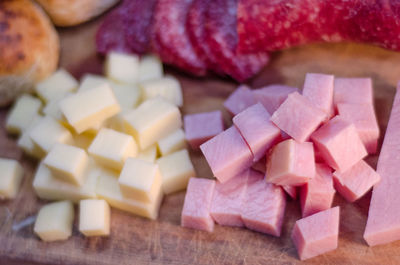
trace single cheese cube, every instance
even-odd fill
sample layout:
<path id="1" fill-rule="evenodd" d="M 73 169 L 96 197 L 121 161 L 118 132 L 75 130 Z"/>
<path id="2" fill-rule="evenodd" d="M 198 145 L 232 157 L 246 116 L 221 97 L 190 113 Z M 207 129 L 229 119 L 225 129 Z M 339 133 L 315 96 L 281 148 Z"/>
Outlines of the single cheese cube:
<path id="1" fill-rule="evenodd" d="M 38 115 L 42 104 L 40 100 L 29 95 L 23 95 L 19 97 L 10 111 L 6 121 L 6 129 L 9 133 L 16 134 L 20 134 L 24 132 L 31 124 L 34 119 L 34 117 Z"/>
<path id="2" fill-rule="evenodd" d="M 22 166 L 17 162 L 19 161 L 4 158 L 0 158 L 0 199 L 11 199 L 15 198 L 17 194 L 22 181 L 23 174 L 23 170 Z"/>
<path id="3" fill-rule="evenodd" d="M 357 104 L 339 103 L 337 107 L 339 115 L 350 122 L 354 124 L 356 128 L 361 140 L 364 144 L 369 154 L 374 154 L 377 152 L 378 144 L 378 140 L 380 135 L 380 131 L 377 120 L 374 108 L 371 104 Z"/>
<path id="4" fill-rule="evenodd" d="M 196 178 L 190 178 L 185 197 L 184 204 L 181 217 L 181 225 L 184 227 L 212 232 L 214 228 L 214 222 L 210 214 L 210 208 L 213 194 L 215 186 L 215 180 Z"/>
<path id="5" fill-rule="evenodd" d="M 63 122 L 61 123 L 66 123 L 66 120 L 62 113 L 62 112 L 60 108 L 60 102 L 65 98 L 73 94 L 71 93 L 67 93 L 62 97 L 53 99 L 49 101 L 43 109 L 42 111 L 45 116 L 50 116 L 57 120 Z"/>
<path id="6" fill-rule="evenodd" d="M 124 117 L 124 122 L 127 132 L 135 137 L 141 149 L 145 149 L 182 126 L 181 115 L 178 108 L 164 99 L 159 97 L 157 97 L 144 102 L 137 108 L 128 113 Z"/>
<path id="7" fill-rule="evenodd" d="M 326 120 L 330 119 L 334 114 L 333 98 L 334 82 L 334 76 L 330 75 L 313 73 L 307 73 L 306 75 L 302 94 L 307 98 L 318 108 L 322 110 L 326 113 Z"/>
<path id="8" fill-rule="evenodd" d="M 138 149 L 135 141 L 132 136 L 112 130 L 112 129 L 103 128 L 99 132 L 93 141 L 88 150 L 89 154 L 93 156 L 96 161 L 104 166 L 109 167 L 116 170 L 121 170 L 125 162 L 128 157 L 134 157 L 137 155 Z"/>
<path id="9" fill-rule="evenodd" d="M 157 56 L 151 55 L 147 55 L 142 57 L 141 58 L 139 63 L 138 74 L 138 81 L 141 82 L 149 80 L 161 78 L 163 75 L 163 66 L 161 61 Z"/>
<path id="10" fill-rule="evenodd" d="M 158 146 L 154 145 L 152 146 L 151 146 L 146 149 L 139 152 L 136 158 L 139 159 L 145 160 L 145 161 L 153 163 L 156 161 L 157 155 L 157 147 Z"/>
<path id="11" fill-rule="evenodd" d="M 36 85 L 36 91 L 40 98 L 41 98 L 46 102 L 62 97 L 65 93 L 70 92 L 74 92 L 78 86 L 77 80 L 64 69 L 60 69 L 54 73 L 49 77 Z"/>
<path id="12" fill-rule="evenodd" d="M 171 76 L 165 76 L 167 77 L 162 77 L 158 79 L 153 79 L 141 82 L 139 86 L 142 90 L 143 100 L 147 100 L 159 96 L 165 99 L 171 103 L 179 107 L 183 106 L 183 98 L 181 85 L 177 79 Z"/>
<path id="13" fill-rule="evenodd" d="M 326 114 L 321 110 L 315 107 L 308 99 L 296 92 L 290 94 L 286 100 L 282 104 L 272 115 L 271 120 L 275 125 L 299 142 L 307 141 L 310 136 L 317 128 L 326 117 Z"/>
<path id="14" fill-rule="evenodd" d="M 178 129 L 165 137 L 161 139 L 157 142 L 158 148 L 162 156 L 164 156 L 176 151 L 183 149 L 186 147 L 185 134 L 182 129 Z"/>
<path id="15" fill-rule="evenodd" d="M 308 182 L 315 174 L 315 166 L 313 144 L 309 142 L 299 143 L 292 139 L 277 144 L 272 151 L 272 152 L 267 160 L 267 167 L 266 178 L 267 182 L 273 183 L 279 185 L 285 185 L 298 186 Z"/>
<path id="16" fill-rule="evenodd" d="M 49 117 L 45 117 L 39 121 L 35 127 L 31 130 L 29 135 L 32 140 L 37 147 L 43 152 L 41 153 L 47 153 L 58 143 L 68 144 L 72 143 L 73 139 L 72 134 L 64 127 L 53 118 Z"/>
<path id="17" fill-rule="evenodd" d="M 108 236 L 110 233 L 110 208 L 107 202 L 103 200 L 90 199 L 80 201 L 79 222 L 79 231 L 86 236 Z"/>
<path id="18" fill-rule="evenodd" d="M 269 234 L 275 236 L 280 236 L 286 204 L 285 194 L 281 188 L 272 184 L 265 182 L 263 175 L 258 172 L 251 170 L 246 187 L 245 197 L 243 202 L 241 216 L 244 223 L 247 228 L 258 232 Z"/>
<path id="19" fill-rule="evenodd" d="M 184 124 L 186 139 L 189 143 L 193 149 L 198 149 L 200 145 L 222 132 L 223 132 L 224 128 L 224 124 L 222 115 L 222 111 L 213 111 L 207 112 L 194 114 L 184 115 Z"/>
<path id="20" fill-rule="evenodd" d="M 56 144 L 50 151 L 45 158 L 43 162 L 50 170 L 54 176 L 66 182 L 72 183 L 78 186 L 81 186 L 84 180 L 84 175 L 88 165 L 88 156 L 85 150 L 81 149 L 77 147 L 63 144 Z"/>
<path id="21" fill-rule="evenodd" d="M 44 118 L 40 115 L 36 115 L 33 119 L 31 124 L 24 132 L 20 137 L 17 142 L 18 147 L 19 147 L 28 155 L 34 158 L 39 159 L 43 158 L 46 154 L 36 145 L 35 145 L 30 136 L 32 129 Z"/>
<path id="22" fill-rule="evenodd" d="M 373 105 L 373 93 L 372 82 L 371 78 L 335 78 L 334 83 L 334 106 L 336 107 L 339 103 L 368 104 Z"/>
<path id="23" fill-rule="evenodd" d="M 287 98 L 289 94 L 293 93 L 294 92 L 298 92 L 297 88 L 284 85 L 270 85 L 265 87 L 253 90 L 253 93 L 256 99 L 256 101 L 261 103 L 268 112 L 272 115 Z"/>
<path id="24" fill-rule="evenodd" d="M 298 192 L 298 188 L 295 186 L 285 185 L 280 187 L 282 187 L 282 188 L 286 193 L 287 194 L 294 200 L 298 199 L 297 198 Z"/>
<path id="25" fill-rule="evenodd" d="M 345 172 L 334 171 L 333 177 L 335 188 L 347 201 L 352 202 L 360 198 L 370 190 L 375 184 L 379 183 L 380 179 L 380 175 L 365 162 L 366 161 L 361 160 Z"/>
<path id="26" fill-rule="evenodd" d="M 237 114 L 233 119 L 233 123 L 238 129 L 250 148 L 252 152 L 254 157 L 254 161 L 257 161 L 266 155 L 267 150 L 281 139 L 280 129 L 275 126 L 270 120 L 270 115 L 260 103 L 258 103 Z"/>
<path id="27" fill-rule="evenodd" d="M 339 223 L 339 207 L 335 207 L 330 209 L 329 209 L 304 218 L 296 221 L 294 228 L 293 228 L 291 237 L 297 249 L 300 259 L 303 260 L 311 258 L 336 249 L 338 245 Z"/>
<path id="28" fill-rule="evenodd" d="M 182 150 L 165 156 L 157 160 L 157 163 L 160 169 L 161 174 L 162 178 L 162 188 L 165 194 L 169 194 L 175 192 L 185 189 L 190 178 L 196 176 L 188 151 L 186 150 Z"/>
<path id="29" fill-rule="evenodd" d="M 37 196 L 42 199 L 51 200 L 70 200 L 76 203 L 83 199 L 96 198 L 96 186 L 97 180 L 100 174 L 99 170 L 95 168 L 90 169 L 85 177 L 83 184 L 79 187 L 73 184 L 65 182 L 53 176 L 48 168 L 44 164 L 40 164 L 35 174 L 33 182 L 33 187 Z"/>
<path id="30" fill-rule="evenodd" d="M 134 84 L 137 82 L 138 78 L 139 60 L 138 56 L 131 54 L 126 54 L 114 52 L 110 52 L 107 57 L 105 64 L 105 73 L 107 77 L 117 82 L 125 83 L 130 84 Z"/>
<path id="31" fill-rule="evenodd" d="M 316 131 L 311 138 L 314 143 L 327 164 L 336 170 L 345 171 L 364 158 L 368 154 L 360 138 L 354 125 L 341 117 L 342 116 L 336 116 Z"/>
<path id="32" fill-rule="evenodd" d="M 251 89 L 247 86 L 245 85 L 241 85 L 226 99 L 224 103 L 224 107 L 227 109 L 230 114 L 234 116 L 241 112 L 245 109 L 257 103 L 257 102 L 253 94 Z"/>
<path id="33" fill-rule="evenodd" d="M 128 158 L 125 163 L 118 180 L 122 194 L 124 195 L 124 197 L 147 203 L 155 201 L 162 187 L 162 179 L 158 165 L 139 159 L 132 158 Z"/>
<path id="34" fill-rule="evenodd" d="M 74 209 L 72 203 L 69 201 L 62 201 L 48 204 L 42 207 L 39 212 L 34 226 L 34 232 L 44 241 L 49 241 L 66 240 L 71 236 L 74 216 Z"/>
<path id="35" fill-rule="evenodd" d="M 84 74 L 82 78 L 79 86 L 78 91 L 79 92 L 90 89 L 96 87 L 106 84 L 109 84 L 110 80 L 100 75 L 88 74 Z"/>
<path id="36" fill-rule="evenodd" d="M 80 133 L 116 114 L 120 111 L 120 107 L 112 90 L 109 85 L 104 85 L 79 92 L 64 99 L 60 102 L 60 107 L 63 114 L 66 118 L 69 124 L 75 129 L 77 133 Z"/>
<path id="37" fill-rule="evenodd" d="M 316 164 L 316 173 L 314 178 L 310 179 L 308 183 L 304 184 L 300 189 L 300 204 L 303 218 L 321 211 L 331 208 L 335 192 L 335 190 L 333 186 L 332 173 L 331 169 L 329 167 L 322 164 Z"/>
<path id="38" fill-rule="evenodd" d="M 234 125 L 228 129 L 209 140 L 200 146 L 200 148 L 206 159 L 215 177 L 222 183 L 226 182 L 231 178 L 249 168 L 252 164 L 253 160 L 253 156 L 248 146 Z"/>
<path id="39" fill-rule="evenodd" d="M 232 226 L 236 226 L 240 227 L 243 226 L 241 215 L 242 206 L 246 189 L 246 184 L 251 170 L 247 170 L 224 183 L 216 182 L 215 188 L 211 205 L 210 213 L 212 217 L 217 223 L 221 225 Z"/>
<path id="40" fill-rule="evenodd" d="M 103 199 L 107 201 L 111 206 L 121 210 L 129 212 L 137 215 L 151 219 L 157 219 L 158 214 L 160 206 L 162 201 L 163 195 L 161 188 L 155 200 L 151 202 L 142 202 L 124 197 L 121 191 L 118 183 L 118 179 L 114 176 L 106 175 L 100 175 L 98 181 L 96 191 L 98 197 Z"/>

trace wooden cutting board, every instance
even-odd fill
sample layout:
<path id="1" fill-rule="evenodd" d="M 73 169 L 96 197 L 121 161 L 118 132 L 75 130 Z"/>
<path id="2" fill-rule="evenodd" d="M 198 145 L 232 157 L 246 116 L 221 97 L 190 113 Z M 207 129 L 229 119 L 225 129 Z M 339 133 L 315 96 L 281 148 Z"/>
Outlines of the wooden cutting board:
<path id="1" fill-rule="evenodd" d="M 16 146 L 16 139 L 7 136 L 4 127 L 7 109 L 0 110 L 0 156 L 21 160 L 26 172 L 19 197 L 12 201 L 0 202 L 0 264 L 89 264 L 98 265 L 105 264 L 275 264 L 400 264 L 400 242 L 369 248 L 362 237 L 366 222 L 370 197 L 370 193 L 354 204 L 347 203 L 337 194 L 333 205 L 341 205 L 339 249 L 305 262 L 299 262 L 295 248 L 290 239 L 290 233 L 295 221 L 301 217 L 298 202 L 289 200 L 285 217 L 282 236 L 278 238 L 250 231 L 245 229 L 216 226 L 213 233 L 201 232 L 180 227 L 180 215 L 185 193 L 181 192 L 165 197 L 161 207 L 159 220 L 151 221 L 116 210 L 112 210 L 111 236 L 107 238 L 85 238 L 79 233 L 75 221 L 72 238 L 64 242 L 48 243 L 41 242 L 33 233 L 33 224 L 16 231 L 12 226 L 34 215 L 45 202 L 38 199 L 34 194 L 31 185 L 33 176 L 37 163 L 24 156 Z M 319 44 L 306 46 L 274 53 L 269 64 L 261 74 L 248 83 L 255 88 L 274 83 L 281 83 L 301 87 L 306 72 L 319 72 L 351 77 L 372 76 L 375 90 L 375 104 L 383 136 L 387 124 L 397 81 L 400 80 L 400 54 L 365 45 L 347 44 Z M 97 27 L 102 18 L 78 27 L 60 30 L 62 42 L 61 66 L 66 68 L 78 78 L 85 72 L 100 73 L 102 69 L 102 59 L 96 56 L 93 38 Z M 196 79 L 168 68 L 168 72 L 178 77 L 183 87 L 185 105 L 182 112 L 191 113 L 219 109 L 223 110 L 222 102 L 237 85 L 232 81 L 215 77 Z M 211 177 L 211 171 L 199 152 L 191 151 L 191 155 L 198 177 Z M 375 166 L 377 157 L 369 157 L 368 162 Z M 226 122 L 229 126 L 229 117 L 224 110 Z"/>

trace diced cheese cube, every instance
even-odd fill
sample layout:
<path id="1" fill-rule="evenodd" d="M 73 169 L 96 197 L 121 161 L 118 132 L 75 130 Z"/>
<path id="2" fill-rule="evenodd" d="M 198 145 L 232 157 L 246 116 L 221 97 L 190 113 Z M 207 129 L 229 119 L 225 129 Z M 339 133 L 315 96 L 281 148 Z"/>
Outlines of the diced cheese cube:
<path id="1" fill-rule="evenodd" d="M 134 200 L 141 201 L 146 203 L 155 201 L 157 199 L 162 182 L 159 166 L 155 164 L 139 159 L 132 158 L 128 158 L 125 163 L 118 180 L 122 194 L 126 197 Z"/>
<path id="2" fill-rule="evenodd" d="M 157 155 L 157 147 L 158 146 L 154 145 L 152 146 L 151 146 L 146 149 L 139 152 L 136 158 L 140 159 L 153 163 L 156 161 Z"/>
<path id="3" fill-rule="evenodd" d="M 55 144 L 59 143 L 68 144 L 72 143 L 73 139 L 72 134 L 64 127 L 53 118 L 49 117 L 45 117 L 41 119 L 31 131 L 29 135 L 34 143 L 34 144 L 38 146 L 43 153 L 48 153 L 52 149 Z"/>
<path id="4" fill-rule="evenodd" d="M 30 133 L 32 130 L 43 118 L 41 115 L 36 115 L 33 119 L 31 124 L 20 137 L 17 142 L 18 147 L 19 147 L 28 155 L 34 158 L 40 159 L 44 157 L 45 153 L 36 145 L 35 145 L 30 136 Z"/>
<path id="5" fill-rule="evenodd" d="M 103 199 L 107 201 L 112 207 L 151 219 L 156 219 L 158 215 L 159 208 L 161 204 L 163 196 L 161 189 L 159 191 L 155 200 L 151 202 L 146 203 L 124 197 L 121 191 L 118 183 L 118 179 L 114 176 L 106 175 L 100 175 L 98 181 L 96 191 L 98 197 Z"/>
<path id="6" fill-rule="evenodd" d="M 79 231 L 86 236 L 106 236 L 110 234 L 110 208 L 107 202 L 103 200 L 92 199 L 80 200 Z"/>
<path id="7" fill-rule="evenodd" d="M 278 109 L 283 102 L 287 99 L 288 95 L 294 92 L 298 92 L 297 88 L 284 85 L 270 85 L 268 86 L 253 90 L 254 95 L 257 101 L 260 102 L 269 113 L 271 115 Z"/>
<path id="8" fill-rule="evenodd" d="M 39 212 L 34 226 L 34 232 L 44 241 L 49 241 L 66 240 L 71 236 L 74 216 L 74 209 L 72 203 L 69 201 L 62 201 L 48 204 L 42 207 Z"/>
<path id="9" fill-rule="evenodd" d="M 102 76 L 93 74 L 86 74 L 82 77 L 81 82 L 77 92 L 79 92 L 93 88 L 106 84 L 108 84 L 110 81 L 106 78 Z"/>
<path id="10" fill-rule="evenodd" d="M 80 186 L 82 185 L 88 164 L 88 156 L 85 150 L 81 149 L 77 147 L 63 144 L 56 144 L 50 151 L 45 158 L 43 162 L 50 170 L 52 172 L 53 176 L 58 178 L 61 180 Z"/>
<path id="11" fill-rule="evenodd" d="M 36 85 L 36 91 L 39 96 L 46 102 L 62 97 L 65 93 L 70 92 L 74 92 L 79 85 L 76 79 L 72 76 L 64 69 L 60 69 L 54 73 L 49 77 Z"/>
<path id="12" fill-rule="evenodd" d="M 138 149 L 135 141 L 132 136 L 122 133 L 116 131 L 111 129 L 103 128 L 97 135 L 90 146 L 88 150 L 89 153 L 96 161 L 104 166 L 109 167 L 116 170 L 121 170 L 125 162 L 128 157 L 134 157 L 137 155 Z"/>
<path id="13" fill-rule="evenodd" d="M 142 57 L 141 57 L 139 65 L 138 74 L 138 81 L 141 82 L 149 80 L 161 78 L 163 75 L 163 66 L 161 61 L 157 56 L 153 55 L 147 55 Z"/>
<path id="14" fill-rule="evenodd" d="M 267 182 L 273 183 L 277 185 L 284 185 L 299 186 L 308 182 L 315 174 L 315 166 L 313 144 L 310 142 L 299 143 L 292 139 L 289 139 L 278 144 L 274 147 L 271 154 L 267 159 L 267 167 L 266 178 Z"/>
<path id="15" fill-rule="evenodd" d="M 100 171 L 96 168 L 91 168 L 85 176 L 85 179 L 82 185 L 79 187 L 73 184 L 68 183 L 54 177 L 46 166 L 41 163 L 38 168 L 34 177 L 33 183 L 33 187 L 37 196 L 42 199 L 53 200 L 70 200 L 74 202 L 78 202 L 83 199 L 96 198 L 96 185 L 99 174 L 100 176 Z"/>
<path id="16" fill-rule="evenodd" d="M 334 83 L 334 102 L 335 108 L 339 103 L 368 104 L 373 105 L 373 93 L 372 82 L 371 78 L 335 78 Z"/>
<path id="17" fill-rule="evenodd" d="M 185 134 L 182 129 L 179 129 L 174 132 L 159 140 L 157 143 L 159 150 L 162 156 L 164 156 L 176 151 L 183 149 L 186 147 Z"/>
<path id="18" fill-rule="evenodd" d="M 222 112 L 218 110 L 218 111 L 200 113 L 185 115 L 184 118 L 184 124 L 186 139 L 189 143 L 193 149 L 198 149 L 200 145 L 222 132 L 223 132 L 224 128 L 224 124 L 222 114 Z"/>
<path id="19" fill-rule="evenodd" d="M 181 107 L 183 104 L 182 88 L 178 80 L 171 76 L 168 76 L 157 79 L 153 79 L 139 83 L 142 90 L 143 100 L 147 100 L 159 96 L 164 98 L 174 105 Z"/>
<path id="20" fill-rule="evenodd" d="M 241 85 L 232 93 L 230 95 L 225 101 L 223 105 L 228 111 L 231 115 L 236 115 L 241 112 L 245 109 L 257 103 L 256 99 L 252 91 L 249 87 L 245 85 Z"/>
<path id="21" fill-rule="evenodd" d="M 20 165 L 18 161 L 4 158 L 0 158 L 0 199 L 11 199 L 15 198 L 17 194 L 22 181 L 23 173 L 23 169 L 21 165 Z"/>
<path id="22" fill-rule="evenodd" d="M 131 54 L 126 54 L 115 52 L 110 52 L 107 56 L 105 64 L 105 73 L 107 77 L 115 81 L 123 83 L 131 84 L 135 84 L 138 80 L 139 60 L 138 56 Z"/>
<path id="23" fill-rule="evenodd" d="M 366 156 L 367 152 L 360 138 L 354 125 L 341 117 L 342 116 L 336 116 L 316 131 L 311 137 L 312 140 L 327 164 L 336 170 L 343 172 L 347 170 Z"/>
<path id="24" fill-rule="evenodd" d="M 161 97 L 158 97 L 151 99 L 144 102 L 137 108 L 124 115 L 124 122 L 126 131 L 135 137 L 141 149 L 145 149 L 182 126 L 181 115 L 178 108 Z"/>
<path id="25" fill-rule="evenodd" d="M 165 194 L 169 194 L 178 191 L 183 190 L 186 188 L 188 181 L 191 177 L 195 177 L 195 172 L 187 150 L 181 150 L 163 157 L 162 157 L 156 161 L 159 166 L 162 178 L 162 188 Z"/>
<path id="26" fill-rule="evenodd" d="M 108 85 L 101 85 L 101 86 L 79 92 L 64 99 L 60 102 L 60 107 L 63 114 L 66 118 L 69 124 L 75 129 L 77 133 L 81 133 L 102 122 L 116 114 L 120 111 L 120 107 L 110 86 Z"/>
<path id="27" fill-rule="evenodd" d="M 6 129 L 9 133 L 16 134 L 20 134 L 24 132 L 28 128 L 32 122 L 34 117 L 38 115 L 42 104 L 40 100 L 32 96 L 28 95 L 23 95 L 18 98 L 16 102 L 10 111 L 6 121 Z"/>

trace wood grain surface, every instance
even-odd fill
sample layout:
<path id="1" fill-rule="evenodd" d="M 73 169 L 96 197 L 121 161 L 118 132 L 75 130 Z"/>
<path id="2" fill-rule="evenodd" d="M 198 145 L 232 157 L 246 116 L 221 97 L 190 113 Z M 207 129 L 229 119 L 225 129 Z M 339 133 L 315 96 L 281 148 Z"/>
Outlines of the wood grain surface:
<path id="1" fill-rule="evenodd" d="M 69 264 L 73 265 L 88 264 L 98 265 L 113 264 L 123 265 L 132 264 L 327 264 L 400 264 L 400 242 L 369 248 L 362 237 L 366 221 L 370 197 L 370 193 L 355 203 L 349 204 L 336 194 L 334 205 L 341 205 L 340 237 L 338 250 L 300 263 L 296 251 L 290 239 L 290 233 L 295 221 L 300 218 L 300 209 L 297 201 L 289 201 L 285 217 L 282 236 L 278 238 L 250 231 L 245 229 L 216 226 L 213 233 L 201 232 L 180 227 L 180 216 L 185 192 L 181 192 L 165 197 L 161 207 L 160 216 L 157 221 L 151 221 L 116 210 L 112 210 L 111 233 L 110 238 L 86 238 L 79 233 L 75 222 L 72 237 L 67 241 L 52 243 L 41 242 L 33 233 L 33 225 L 28 226 L 18 231 L 13 231 L 12 226 L 29 217 L 35 215 L 40 207 L 47 202 L 37 199 L 32 190 L 32 179 L 37 163 L 25 157 L 16 145 L 16 140 L 6 134 L 4 126 L 7 109 L 2 109 L 0 113 L 0 156 L 14 158 L 21 161 L 26 171 L 20 195 L 13 201 L 0 202 L 0 264 Z M 368 76 L 373 78 L 375 93 L 375 104 L 381 129 L 383 135 L 387 124 L 397 81 L 400 79 L 400 54 L 365 45 L 349 44 L 316 44 L 274 53 L 271 62 L 260 75 L 248 83 L 254 88 L 273 83 L 281 83 L 301 87 L 306 72 L 319 72 L 351 77 Z M 102 69 L 102 58 L 97 57 L 94 50 L 93 36 L 101 18 L 95 21 L 73 28 L 60 30 L 62 45 L 61 65 L 69 70 L 78 78 L 85 72 L 100 73 Z M 191 113 L 219 109 L 223 110 L 222 102 L 237 85 L 232 81 L 211 76 L 204 79 L 197 79 L 180 73 L 172 69 L 168 69 L 169 73 L 176 75 L 182 83 L 185 103 L 183 113 Z M 211 171 L 199 152 L 190 152 L 198 177 L 211 177 Z M 369 157 L 368 162 L 375 166 L 377 157 Z M 228 114 L 224 112 L 227 125 L 230 123 Z"/>

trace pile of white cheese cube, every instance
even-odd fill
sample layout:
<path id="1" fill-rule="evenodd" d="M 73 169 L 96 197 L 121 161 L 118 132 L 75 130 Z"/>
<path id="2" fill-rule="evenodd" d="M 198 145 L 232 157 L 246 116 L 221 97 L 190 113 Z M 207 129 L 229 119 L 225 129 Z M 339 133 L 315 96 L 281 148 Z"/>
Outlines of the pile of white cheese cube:
<path id="1" fill-rule="evenodd" d="M 110 206 L 147 218 L 156 219 L 158 214 L 163 195 L 185 189 L 189 178 L 194 176 L 195 172 L 187 151 L 180 110 L 183 100 L 180 83 L 173 76 L 164 76 L 162 65 L 158 58 L 150 55 L 139 58 L 135 56 L 118 53 L 110 53 L 106 59 L 105 68 L 105 77 L 91 74 L 85 74 L 79 84 L 66 70 L 60 69 L 50 77 L 37 85 L 36 90 L 37 97 L 27 94 L 20 97 L 15 103 L 6 121 L 6 128 L 9 133 L 19 135 L 18 145 L 28 155 L 40 160 L 33 182 L 33 187 L 38 197 L 43 199 L 60 201 L 46 205 L 39 211 L 34 228 L 35 233 L 43 240 L 50 241 L 67 239 L 71 235 L 74 216 L 73 203 L 80 203 L 79 230 L 86 236 L 108 235 L 110 230 Z M 13 186 L 18 186 L 21 173 L 14 172 L 10 179 L 15 178 Z"/>

